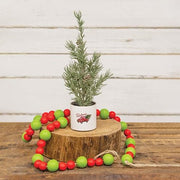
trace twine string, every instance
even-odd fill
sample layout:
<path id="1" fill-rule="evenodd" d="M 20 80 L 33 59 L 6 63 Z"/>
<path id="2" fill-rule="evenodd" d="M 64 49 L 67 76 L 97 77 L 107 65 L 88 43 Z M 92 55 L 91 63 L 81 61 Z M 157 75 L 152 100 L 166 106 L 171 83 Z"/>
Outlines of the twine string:
<path id="1" fill-rule="evenodd" d="M 130 161 L 125 161 L 125 164 L 129 166 L 130 167 L 180 167 L 180 164 L 154 164 L 156 163 L 152 164 L 135 164 L 128 162 Z"/>
<path id="2" fill-rule="evenodd" d="M 112 150 L 106 150 L 102 152 L 95 156 L 94 159 L 97 159 L 98 157 L 108 153 L 112 154 L 114 157 L 115 162 L 116 161 L 120 160 L 120 157 L 116 151 Z"/>
<path id="3" fill-rule="evenodd" d="M 180 167 L 180 164 L 155 164 L 157 163 L 151 164 L 142 164 L 138 163 L 140 164 L 135 164 L 128 161 L 125 161 L 125 164 L 130 167 L 136 167 L 134 168 L 143 167 Z M 95 156 L 94 159 L 96 159 L 101 156 L 108 153 L 112 154 L 114 156 L 114 160 L 118 163 L 120 164 L 121 163 L 120 161 L 120 157 L 116 151 L 112 150 L 106 150 L 102 152 Z"/>

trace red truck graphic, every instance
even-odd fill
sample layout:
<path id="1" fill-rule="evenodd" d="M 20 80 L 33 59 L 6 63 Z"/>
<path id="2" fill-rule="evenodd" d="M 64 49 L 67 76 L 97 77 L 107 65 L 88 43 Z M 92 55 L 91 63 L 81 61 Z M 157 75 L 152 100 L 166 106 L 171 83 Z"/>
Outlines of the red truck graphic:
<path id="1" fill-rule="evenodd" d="M 79 117 L 77 120 L 77 122 L 82 124 L 84 122 L 88 122 L 91 116 L 91 114 L 78 114 L 75 116 Z"/>

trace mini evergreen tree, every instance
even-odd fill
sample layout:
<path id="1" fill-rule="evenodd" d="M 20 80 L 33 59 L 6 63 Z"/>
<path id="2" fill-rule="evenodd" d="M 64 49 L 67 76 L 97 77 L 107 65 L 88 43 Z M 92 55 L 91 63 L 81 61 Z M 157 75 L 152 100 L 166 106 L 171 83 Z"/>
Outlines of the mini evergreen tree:
<path id="1" fill-rule="evenodd" d="M 86 42 L 84 39 L 85 35 L 84 34 L 84 28 L 83 26 L 84 22 L 82 19 L 82 15 L 80 11 L 78 12 L 74 12 L 74 16 L 76 17 L 78 24 L 78 29 L 79 33 L 75 44 L 71 41 L 67 41 L 66 44 L 66 48 L 69 50 L 71 59 L 75 60 L 74 61 L 64 68 L 63 78 L 65 82 L 65 85 L 70 92 L 70 94 L 72 94 L 75 96 L 73 100 L 75 101 L 76 105 L 83 106 L 88 106 L 92 104 L 93 98 L 101 93 L 100 91 L 105 82 L 108 78 L 112 77 L 112 75 L 109 70 L 107 71 L 103 74 L 99 74 L 100 72 L 103 68 L 102 64 L 100 62 L 100 54 L 95 52 L 93 54 L 91 58 L 88 58 L 87 50 L 86 46 Z"/>

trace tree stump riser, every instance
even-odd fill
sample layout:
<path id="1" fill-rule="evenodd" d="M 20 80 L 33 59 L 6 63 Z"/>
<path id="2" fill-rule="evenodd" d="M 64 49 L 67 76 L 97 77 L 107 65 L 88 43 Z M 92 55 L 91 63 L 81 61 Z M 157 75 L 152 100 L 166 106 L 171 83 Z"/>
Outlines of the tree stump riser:
<path id="1" fill-rule="evenodd" d="M 108 149 L 117 151 L 118 155 L 120 152 L 121 132 L 121 128 L 120 123 L 117 122 L 113 120 L 97 120 L 97 129 L 93 131 L 85 132 L 80 132 L 71 130 L 69 126 L 65 129 L 60 129 L 52 133 L 52 138 L 48 141 L 46 146 L 44 155 L 48 157 L 48 158 L 52 158 L 61 161 L 75 160 L 80 156 L 84 156 L 88 158 L 92 158 L 101 152 Z"/>

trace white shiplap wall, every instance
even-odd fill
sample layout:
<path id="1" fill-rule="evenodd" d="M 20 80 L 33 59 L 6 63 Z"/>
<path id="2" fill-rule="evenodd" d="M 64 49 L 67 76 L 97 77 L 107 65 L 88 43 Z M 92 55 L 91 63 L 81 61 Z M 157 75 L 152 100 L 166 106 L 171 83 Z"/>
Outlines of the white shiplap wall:
<path id="1" fill-rule="evenodd" d="M 0 110 L 0 121 L 10 122 L 21 121 L 31 121 L 34 114 L 50 110 L 69 107 L 70 97 L 64 86 L 61 76 L 63 72 L 63 68 L 70 60 L 67 51 L 64 46 L 66 41 L 75 39 L 77 35 L 77 31 L 75 28 L 76 22 L 72 12 L 75 10 L 81 10 L 86 23 L 86 35 L 89 55 L 94 51 L 98 51 L 102 53 L 101 59 L 105 69 L 110 68 L 115 76 L 107 82 L 107 86 L 103 88 L 103 94 L 95 98 L 99 109 L 105 107 L 118 113 L 124 121 L 141 122 L 180 122 L 180 13 L 179 9 L 180 5 L 180 0 L 97 0 L 86 1 L 82 0 L 7 0 L 5 1 L 0 1 Z"/>

